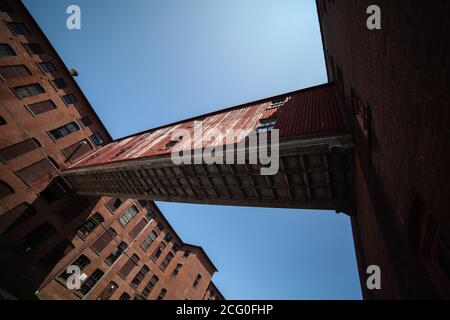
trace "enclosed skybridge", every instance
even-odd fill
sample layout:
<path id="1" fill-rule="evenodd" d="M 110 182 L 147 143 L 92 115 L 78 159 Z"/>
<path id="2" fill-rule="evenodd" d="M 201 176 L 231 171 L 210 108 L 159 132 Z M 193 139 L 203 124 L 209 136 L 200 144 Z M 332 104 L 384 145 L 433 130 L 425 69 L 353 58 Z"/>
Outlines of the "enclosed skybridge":
<path id="1" fill-rule="evenodd" d="M 103 195 L 175 202 L 265 207 L 327 209 L 350 213 L 352 209 L 352 174 L 353 144 L 339 108 L 332 83 L 226 109 L 150 130 L 112 142 L 74 164 L 63 176 L 76 192 L 85 195 Z"/>

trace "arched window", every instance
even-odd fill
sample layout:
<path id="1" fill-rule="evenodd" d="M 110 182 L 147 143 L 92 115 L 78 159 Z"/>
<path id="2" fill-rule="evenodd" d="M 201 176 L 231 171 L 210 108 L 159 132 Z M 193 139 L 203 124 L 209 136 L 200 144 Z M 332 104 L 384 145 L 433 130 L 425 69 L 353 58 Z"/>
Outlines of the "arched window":
<path id="1" fill-rule="evenodd" d="M 1 199 L 13 193 L 14 193 L 14 191 L 7 183 L 2 180 L 0 180 L 0 199 Z"/>

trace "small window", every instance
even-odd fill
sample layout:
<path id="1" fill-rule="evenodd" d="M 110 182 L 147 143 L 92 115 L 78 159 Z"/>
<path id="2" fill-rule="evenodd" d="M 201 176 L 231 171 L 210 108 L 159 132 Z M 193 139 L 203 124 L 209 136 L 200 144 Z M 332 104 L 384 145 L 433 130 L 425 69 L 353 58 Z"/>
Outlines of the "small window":
<path id="1" fill-rule="evenodd" d="M 190 250 L 185 250 L 183 257 L 187 258 L 187 256 L 188 258 L 190 254 Z"/>
<path id="2" fill-rule="evenodd" d="M 100 146 L 104 144 L 104 140 L 103 139 L 99 133 L 94 133 L 91 137 L 92 140 L 96 146 Z"/>
<path id="3" fill-rule="evenodd" d="M 28 44 L 24 44 L 25 48 L 31 56 L 32 55 L 41 55 L 45 53 L 45 52 L 39 44 L 35 43 L 26 43 Z"/>
<path id="4" fill-rule="evenodd" d="M 93 148 L 89 142 L 85 139 L 85 140 L 80 141 L 73 144 L 68 147 L 61 150 L 65 157 L 65 163 L 76 160 L 83 156 L 92 150 L 93 150 Z"/>
<path id="5" fill-rule="evenodd" d="M 110 266 L 116 262 L 117 260 L 123 253 L 127 248 L 128 247 L 127 243 L 126 243 L 122 241 L 112 252 L 106 259 L 105 262 Z"/>
<path id="6" fill-rule="evenodd" d="M 38 115 L 49 111 L 54 110 L 56 109 L 56 105 L 50 100 L 45 100 L 47 101 L 44 101 L 32 104 L 27 105 L 28 110 L 30 110 L 34 115 Z"/>
<path id="7" fill-rule="evenodd" d="M 24 77 L 31 75 L 31 73 L 25 65 L 13 65 L 9 66 L 1 66 L 0 69 L 0 76 L 4 79 L 12 79 Z"/>
<path id="8" fill-rule="evenodd" d="M 112 199 L 108 201 L 105 205 L 113 214 L 123 203 L 123 200 L 120 198 L 112 198 Z"/>
<path id="9" fill-rule="evenodd" d="M 122 225 L 125 226 L 137 215 L 139 211 L 138 210 L 136 206 L 130 206 L 132 207 L 128 208 L 120 218 L 119 220 Z"/>
<path id="10" fill-rule="evenodd" d="M 104 219 L 101 214 L 97 212 L 81 225 L 77 231 L 78 236 L 83 239 L 84 239 L 88 236 L 100 225 L 104 222 Z"/>
<path id="11" fill-rule="evenodd" d="M 156 233 L 153 230 L 144 240 L 141 244 L 140 246 L 144 252 L 146 252 L 150 246 L 155 240 L 157 237 Z"/>
<path id="12" fill-rule="evenodd" d="M 167 246 L 163 243 L 159 243 L 161 244 L 156 248 L 151 257 L 152 260 L 155 261 L 159 258 L 166 247 Z"/>
<path id="13" fill-rule="evenodd" d="M 163 231 L 165 228 L 164 224 L 163 224 L 160 222 L 158 222 L 156 227 L 158 231 Z"/>
<path id="14" fill-rule="evenodd" d="M 90 117 L 86 116 L 85 116 L 81 118 L 80 121 L 85 127 L 89 127 L 92 123 L 92 121 Z"/>
<path id="15" fill-rule="evenodd" d="M 71 263 L 71 265 L 78 266 L 80 269 L 80 271 L 83 271 L 91 262 L 86 256 L 82 255 L 81 256 L 77 258 L 74 262 Z M 67 280 L 71 274 L 65 271 L 63 271 L 58 277 L 57 279 L 65 285 Z"/>
<path id="16" fill-rule="evenodd" d="M 52 62 L 42 62 L 38 64 L 40 65 L 39 66 L 44 73 L 51 73 L 56 72 L 56 67 L 54 66 Z"/>
<path id="17" fill-rule="evenodd" d="M 19 99 L 21 99 L 32 96 L 40 94 L 45 92 L 41 85 L 39 84 L 32 84 L 30 85 L 15 87 L 13 89 L 14 92 Z"/>
<path id="18" fill-rule="evenodd" d="M 13 159 L 17 158 L 26 154 L 32 151 L 41 147 L 41 145 L 37 139 L 31 138 L 33 139 L 28 139 L 2 149 L 0 149 L 0 159 L 5 163 Z"/>
<path id="19" fill-rule="evenodd" d="M 146 218 L 149 222 L 154 219 L 154 215 L 155 216 L 153 211 L 149 209 L 146 214 L 145 216 Z"/>
<path id="20" fill-rule="evenodd" d="M 91 274 L 91 276 L 87 278 L 85 282 L 82 284 L 80 289 L 76 291 L 76 294 L 81 297 L 83 297 L 92 290 L 92 289 L 103 276 L 104 274 L 103 270 L 97 269 Z"/>
<path id="21" fill-rule="evenodd" d="M 171 276 L 176 277 L 179 273 L 182 267 L 182 264 L 177 264 L 174 270 L 172 271 Z"/>
<path id="22" fill-rule="evenodd" d="M 104 232 L 91 246 L 91 249 L 98 254 L 99 254 L 105 249 L 108 244 L 110 244 L 117 235 L 117 232 L 112 228 L 110 228 Z"/>
<path id="23" fill-rule="evenodd" d="M 136 276 L 132 280 L 130 285 L 135 288 L 137 288 L 139 285 L 144 279 L 147 274 L 150 270 L 148 266 L 144 265 L 139 271 Z"/>
<path id="24" fill-rule="evenodd" d="M 167 292 L 167 289 L 163 288 L 162 288 L 159 295 L 158 296 L 157 300 L 163 300 Z"/>
<path id="25" fill-rule="evenodd" d="M 178 243 L 174 243 L 172 247 L 172 249 L 175 253 L 176 252 L 179 250 L 179 246 Z"/>
<path id="26" fill-rule="evenodd" d="M 64 79 L 61 78 L 57 79 L 51 80 L 52 85 L 57 89 L 62 89 L 67 87 L 67 84 Z"/>
<path id="27" fill-rule="evenodd" d="M 102 292 L 97 299 L 98 300 L 110 300 L 110 299 L 115 292 L 117 291 L 118 287 L 118 285 L 114 282 L 110 282 L 108 285 Z"/>
<path id="28" fill-rule="evenodd" d="M 164 238 L 164 239 L 166 242 L 170 242 L 172 239 L 172 235 L 169 233 L 167 233 Z"/>
<path id="29" fill-rule="evenodd" d="M 67 94 L 62 97 L 63 100 L 66 105 L 70 105 L 76 103 L 78 101 L 74 95 L 72 94 Z"/>
<path id="30" fill-rule="evenodd" d="M 286 98 L 284 97 L 280 98 L 277 98 L 272 100 L 270 104 L 267 108 L 268 110 L 270 109 L 282 107 L 285 104 Z"/>
<path id="31" fill-rule="evenodd" d="M 275 127 L 276 123 L 276 119 L 272 118 L 268 118 L 270 119 L 264 119 L 260 120 L 260 123 L 256 130 L 258 133 L 263 132 L 268 132 L 272 130 Z"/>
<path id="32" fill-rule="evenodd" d="M 131 298 L 129 294 L 125 292 L 124 293 L 123 292 L 119 298 L 119 300 L 130 300 Z"/>
<path id="33" fill-rule="evenodd" d="M 121 278 L 125 280 L 126 278 L 130 273 L 138 264 L 140 260 L 139 256 L 135 254 L 133 254 L 129 259 L 122 267 L 119 271 L 118 273 Z"/>
<path id="34" fill-rule="evenodd" d="M 194 281 L 193 286 L 195 288 L 196 288 L 200 282 L 200 281 L 202 277 L 199 273 Z"/>
<path id="35" fill-rule="evenodd" d="M 8 25 L 13 32 L 17 35 L 29 35 L 30 33 L 26 26 L 22 23 L 12 22 L 8 22 Z"/>
<path id="36" fill-rule="evenodd" d="M 81 129 L 79 127 L 74 121 L 56 129 L 50 131 L 49 133 L 52 138 L 56 140 L 71 134 L 72 133 L 77 131 Z"/>
<path id="37" fill-rule="evenodd" d="M 7 123 L 7 121 L 3 118 L 5 117 L 0 116 L 0 125 L 6 125 Z"/>
<path id="38" fill-rule="evenodd" d="M 159 280 L 159 278 L 155 275 L 153 275 L 147 285 L 142 292 L 142 294 L 144 297 L 148 297 L 148 296 L 151 292 Z"/>
<path id="39" fill-rule="evenodd" d="M 0 181 L 0 199 L 1 199 L 9 195 L 14 193 L 14 191 L 12 187 L 11 187 L 5 182 L 1 180 Z"/>
<path id="40" fill-rule="evenodd" d="M 16 54 L 12 48 L 7 44 L 0 44 L 0 56 L 15 56 Z"/>
<path id="41" fill-rule="evenodd" d="M 164 272 L 170 263 L 173 258 L 174 258 L 174 254 L 171 252 L 169 252 L 161 263 L 160 265 L 160 269 Z"/>

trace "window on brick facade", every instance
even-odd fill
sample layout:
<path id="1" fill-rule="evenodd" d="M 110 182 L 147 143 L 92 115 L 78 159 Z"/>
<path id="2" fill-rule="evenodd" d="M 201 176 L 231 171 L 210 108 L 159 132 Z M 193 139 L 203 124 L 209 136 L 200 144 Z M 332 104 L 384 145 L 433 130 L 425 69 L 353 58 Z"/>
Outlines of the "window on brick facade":
<path id="1" fill-rule="evenodd" d="M 52 85 L 57 89 L 62 89 L 67 87 L 67 84 L 64 79 L 61 78 L 57 79 L 51 80 Z"/>
<path id="2" fill-rule="evenodd" d="M 172 235 L 169 233 L 167 233 L 164 238 L 164 241 L 169 242 L 172 240 Z"/>
<path id="3" fill-rule="evenodd" d="M 89 127 L 92 123 L 92 121 L 90 117 L 86 116 L 85 116 L 80 119 L 80 120 L 82 124 L 86 127 Z"/>
<path id="4" fill-rule="evenodd" d="M 155 215 L 153 211 L 149 209 L 146 214 L 145 216 L 148 222 L 152 221 L 153 220 Z"/>
<path id="5" fill-rule="evenodd" d="M 130 300 L 131 298 L 131 297 L 128 293 L 124 292 L 123 292 L 119 298 L 119 300 Z"/>
<path id="6" fill-rule="evenodd" d="M 28 44 L 24 44 L 25 48 L 31 56 L 32 55 L 40 55 L 45 53 L 45 52 L 41 46 L 39 44 L 35 43 L 26 43 Z"/>
<path id="7" fill-rule="evenodd" d="M 167 246 L 163 243 L 159 243 L 161 244 L 156 248 L 151 257 L 151 259 L 155 261 L 159 258 L 166 247 Z"/>
<path id="8" fill-rule="evenodd" d="M 146 219 L 142 219 L 130 232 L 130 235 L 134 238 L 136 238 L 145 227 L 148 223 Z"/>
<path id="9" fill-rule="evenodd" d="M 65 239 L 61 242 L 42 258 L 39 260 L 38 265 L 46 269 L 50 269 L 54 267 L 60 260 L 68 254 L 74 249 L 74 246 L 69 240 Z"/>
<path id="10" fill-rule="evenodd" d="M 30 33 L 25 24 L 16 22 L 8 22 L 8 25 L 13 32 L 17 35 L 29 35 Z"/>
<path id="11" fill-rule="evenodd" d="M 21 99 L 32 96 L 40 94 L 45 92 L 41 85 L 39 84 L 33 84 L 29 85 L 22 86 L 16 87 L 14 87 L 13 90 L 18 98 Z"/>
<path id="12" fill-rule="evenodd" d="M 85 280 L 84 284 L 83 282 L 80 289 L 76 291 L 76 294 L 81 297 L 83 297 L 92 290 L 92 289 L 103 276 L 104 274 L 103 270 L 97 269 Z"/>
<path id="13" fill-rule="evenodd" d="M 142 250 L 146 252 L 150 246 L 155 240 L 157 237 L 157 235 L 153 230 L 144 240 L 141 244 L 140 246 L 142 249 Z"/>
<path id="14" fill-rule="evenodd" d="M 138 211 L 137 207 L 133 205 L 125 211 L 122 215 L 119 220 L 122 225 L 125 226 L 137 215 L 139 211 Z"/>
<path id="15" fill-rule="evenodd" d="M 12 187 L 8 184 L 2 180 L 0 180 L 0 199 L 1 199 L 9 195 L 14 193 L 14 191 Z"/>
<path id="16" fill-rule="evenodd" d="M 100 225 L 104 222 L 104 219 L 101 214 L 97 212 L 86 221 L 78 228 L 77 233 L 80 238 L 84 239 L 90 234 Z"/>
<path id="17" fill-rule="evenodd" d="M 168 289 L 162 288 L 159 295 L 158 294 L 157 300 L 163 300 L 167 292 L 167 290 Z"/>
<path id="18" fill-rule="evenodd" d="M 118 285 L 114 282 L 111 281 L 108 285 L 102 292 L 97 299 L 98 300 L 110 300 L 110 299 L 115 292 L 117 291 L 118 287 Z"/>
<path id="19" fill-rule="evenodd" d="M 112 213 L 116 211 L 123 203 L 124 201 L 120 198 L 113 198 L 109 200 L 105 205 Z"/>
<path id="20" fill-rule="evenodd" d="M 104 232 L 91 246 L 92 249 L 98 254 L 100 254 L 111 241 L 117 236 L 117 232 L 112 228 L 110 228 Z"/>
<path id="21" fill-rule="evenodd" d="M 171 252 L 169 252 L 161 263 L 160 265 L 160 269 L 163 271 L 165 271 L 173 258 L 174 258 L 174 254 Z"/>
<path id="22" fill-rule="evenodd" d="M 0 44 L 0 56 L 15 56 L 16 54 L 12 48 L 7 44 Z"/>
<path id="23" fill-rule="evenodd" d="M 33 139 L 28 139 L 23 141 L 7 147 L 0 150 L 0 158 L 3 162 L 7 162 L 11 160 L 26 154 L 32 151 L 41 147 L 41 146 L 40 142 L 36 139 L 32 138 Z"/>
<path id="24" fill-rule="evenodd" d="M 9 225 L 9 227 L 5 230 L 3 234 L 5 235 L 18 229 L 24 224 L 37 214 L 37 211 L 29 204 L 24 202 L 10 210 L 2 215 L 2 218 L 5 218 L 13 220 L 13 223 Z"/>
<path id="25" fill-rule="evenodd" d="M 198 286 L 201 280 L 202 276 L 199 274 L 198 274 L 194 281 L 193 286 L 195 288 Z"/>
<path id="26" fill-rule="evenodd" d="M 144 297 L 148 297 L 148 296 L 151 292 L 159 280 L 159 278 L 155 275 L 153 275 L 145 288 L 143 289 L 142 294 Z"/>
<path id="27" fill-rule="evenodd" d="M 70 190 L 70 188 L 65 181 L 65 180 L 60 177 L 56 177 L 51 183 L 45 190 L 40 193 L 40 197 L 41 195 L 47 202 L 51 203 L 60 199 L 64 197 Z"/>
<path id="28" fill-rule="evenodd" d="M 133 279 L 131 283 L 131 286 L 135 288 L 137 288 L 139 285 L 144 279 L 147 274 L 150 270 L 148 266 L 144 265 Z"/>
<path id="29" fill-rule="evenodd" d="M 16 175 L 23 181 L 29 185 L 30 185 L 40 179 L 45 177 L 50 178 L 58 173 L 56 165 L 56 162 L 49 157 L 41 160 L 29 166 L 18 171 L 16 171 Z"/>
<path id="30" fill-rule="evenodd" d="M 184 255 L 183 253 L 183 257 L 187 258 L 188 256 L 189 258 L 190 252 L 191 254 L 190 250 L 185 250 Z"/>
<path id="31" fill-rule="evenodd" d="M 2 126 L 7 124 L 7 121 L 3 118 L 5 117 L 0 116 L 0 125 Z"/>
<path id="32" fill-rule="evenodd" d="M 94 133 L 91 137 L 91 139 L 94 143 L 96 146 L 100 146 L 104 144 L 104 141 L 101 135 L 99 134 L 101 133 Z"/>
<path id="33" fill-rule="evenodd" d="M 70 265 L 78 266 L 81 272 L 88 266 L 91 262 L 86 256 L 82 255 L 79 257 L 73 262 Z M 66 270 L 59 275 L 57 279 L 64 283 L 65 285 L 67 280 L 71 274 L 66 272 L 68 271 Z"/>
<path id="34" fill-rule="evenodd" d="M 48 62 L 40 62 L 39 65 L 40 69 L 45 73 L 51 73 L 56 72 L 56 68 L 52 62 L 46 61 Z"/>
<path id="35" fill-rule="evenodd" d="M 127 248 L 128 246 L 128 244 L 122 241 L 111 253 L 105 260 L 105 261 L 108 265 L 112 265 L 113 264 L 117 261 Z"/>
<path id="36" fill-rule="evenodd" d="M 164 230 L 165 228 L 164 224 L 160 222 L 158 222 L 156 228 L 158 232 L 160 232 Z"/>
<path id="37" fill-rule="evenodd" d="M 56 140 L 71 134 L 72 133 L 77 131 L 80 130 L 79 126 L 74 122 L 72 122 L 65 125 L 55 129 L 51 130 L 49 133 L 52 138 Z"/>
<path id="38" fill-rule="evenodd" d="M 49 223 L 43 223 L 28 234 L 23 238 L 16 243 L 17 248 L 24 253 L 28 253 L 39 247 L 43 243 L 56 233 L 56 229 Z"/>
<path id="39" fill-rule="evenodd" d="M 62 149 L 62 152 L 65 157 L 65 161 L 67 162 L 76 160 L 93 150 L 93 148 L 91 144 L 85 139 L 86 140 L 83 140 L 73 144 L 66 148 Z"/>
<path id="40" fill-rule="evenodd" d="M 0 76 L 5 79 L 11 79 L 25 77 L 31 75 L 31 73 L 28 68 L 24 65 L 12 65 L 10 66 L 1 66 L 0 69 Z"/>
<path id="41" fill-rule="evenodd" d="M 179 244 L 178 243 L 174 243 L 172 247 L 172 249 L 175 253 L 176 252 L 179 250 Z"/>
<path id="42" fill-rule="evenodd" d="M 47 112 L 56 109 L 56 105 L 50 100 L 45 100 L 47 101 L 44 101 L 32 104 L 27 105 L 27 108 L 35 115 L 39 115 L 39 114 Z"/>
<path id="43" fill-rule="evenodd" d="M 78 101 L 74 95 L 72 94 L 67 94 L 62 97 L 63 100 L 66 105 L 70 105 L 76 103 Z"/>
<path id="44" fill-rule="evenodd" d="M 133 254 L 129 259 L 122 267 L 119 271 L 118 273 L 121 278 L 125 279 L 138 264 L 140 260 L 139 256 L 135 254 Z"/>
<path id="45" fill-rule="evenodd" d="M 181 271 L 182 265 L 183 264 L 177 264 L 173 271 L 172 271 L 171 275 L 174 277 L 176 277 L 179 273 L 180 269 Z"/>

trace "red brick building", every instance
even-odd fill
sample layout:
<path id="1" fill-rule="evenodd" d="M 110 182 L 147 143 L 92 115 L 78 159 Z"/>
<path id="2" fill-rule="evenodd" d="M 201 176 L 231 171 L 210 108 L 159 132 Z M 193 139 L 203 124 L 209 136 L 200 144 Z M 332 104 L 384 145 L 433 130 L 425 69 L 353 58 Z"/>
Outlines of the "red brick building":
<path id="1" fill-rule="evenodd" d="M 73 163 L 113 140 L 73 78 L 76 72 L 67 68 L 25 7 L 18 1 L 9 0 L 0 3 L 0 250 L 0 287 L 20 297 L 31 298 L 35 293 L 42 299 L 224 299 L 210 278 L 217 270 L 202 248 L 184 243 L 176 233 L 153 202 L 141 201 L 126 198 L 88 197 L 76 195 L 59 175 Z M 83 280 L 80 290 L 68 290 L 65 285 L 66 272 L 68 265 L 79 265 Z"/>

